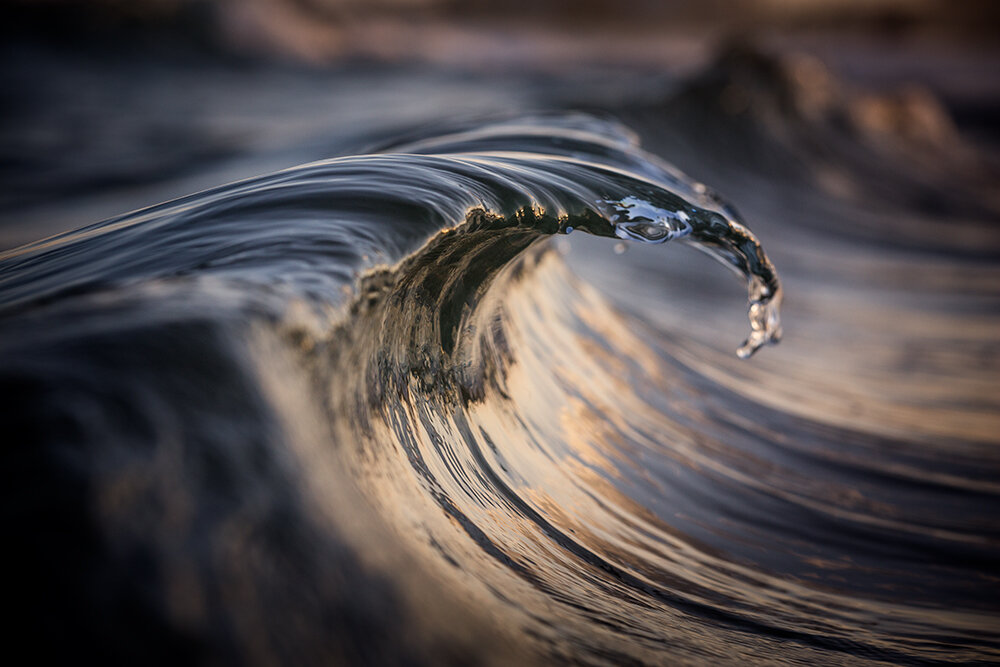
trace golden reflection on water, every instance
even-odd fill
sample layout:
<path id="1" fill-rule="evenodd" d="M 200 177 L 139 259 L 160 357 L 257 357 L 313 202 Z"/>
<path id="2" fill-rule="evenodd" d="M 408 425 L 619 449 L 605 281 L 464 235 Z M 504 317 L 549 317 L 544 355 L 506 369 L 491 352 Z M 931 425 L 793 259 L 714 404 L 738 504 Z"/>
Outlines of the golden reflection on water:
<path id="1" fill-rule="evenodd" d="M 843 454 L 822 439 L 802 445 L 769 428 L 753 406 L 830 422 L 843 417 L 856 429 L 858 416 L 819 410 L 804 391 L 792 396 L 765 367 L 732 363 L 689 342 L 670 341 L 621 318 L 593 290 L 570 275 L 555 253 L 530 253 L 528 279 L 511 278 L 510 268 L 496 281 L 502 293 L 503 350 L 484 338 L 477 341 L 476 354 L 503 358 L 484 398 L 465 404 L 448 397 L 448 388 L 435 395 L 404 388 L 400 399 L 378 409 L 383 419 L 363 433 L 369 458 L 348 461 L 367 500 L 429 568 L 473 607 L 500 599 L 493 621 L 508 632 L 532 637 L 548 653 L 608 652 L 649 661 L 753 660 L 765 654 L 789 663 L 821 659 L 828 664 L 859 662 L 822 648 L 839 642 L 924 659 L 982 656 L 975 648 L 923 644 L 917 639 L 945 626 L 954 636 L 976 638 L 995 620 L 987 612 L 906 602 L 905 592 L 934 572 L 912 575 L 886 570 L 886 561 L 851 557 L 852 548 L 868 549 L 856 536 L 819 542 L 804 521 L 817 516 L 828 522 L 912 533 L 923 540 L 963 540 L 968 535 L 919 524 L 889 500 L 869 497 L 847 477 L 823 478 L 795 468 L 798 455 L 837 463 Z M 784 642 L 763 632 L 735 629 L 742 623 L 759 624 L 803 637 Z M 935 418 L 884 407 L 902 422 Z M 959 420 L 962 436 L 977 433 L 977 425 Z M 719 387 L 738 397 L 719 402 Z M 809 375 L 798 375 L 791 386 L 805 385 Z"/>

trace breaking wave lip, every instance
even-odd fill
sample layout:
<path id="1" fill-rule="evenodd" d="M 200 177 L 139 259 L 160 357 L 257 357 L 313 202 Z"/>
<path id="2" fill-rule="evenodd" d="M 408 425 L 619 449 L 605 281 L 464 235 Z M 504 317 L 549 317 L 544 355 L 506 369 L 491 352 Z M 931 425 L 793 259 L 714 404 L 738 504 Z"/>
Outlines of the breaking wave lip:
<path id="1" fill-rule="evenodd" d="M 381 153 L 331 159 L 205 192 L 9 251 L 0 256 L 0 308 L 59 298 L 59 294 L 110 285 L 191 275 L 237 277 L 268 288 L 277 284 L 310 301 L 330 304 L 354 275 L 377 262 L 395 261 L 416 250 L 432 231 L 457 225 L 478 208 L 500 216 L 521 215 L 521 221 L 540 220 L 539 234 L 569 233 L 577 228 L 598 235 L 656 244 L 677 239 L 699 247 L 742 274 L 748 286 L 752 332 L 739 351 L 744 357 L 779 338 L 780 286 L 776 272 L 757 241 L 732 208 L 710 190 L 638 148 L 634 136 L 618 125 L 581 114 L 526 118 L 478 127 L 444 136 L 382 148 Z"/>
<path id="2" fill-rule="evenodd" d="M 710 190 L 638 148 L 634 134 L 614 122 L 576 113 L 465 125 L 445 134 L 383 143 L 370 154 L 331 159 L 211 190 L 0 254 L 0 356 L 14 422 L 39 433 L 24 447 L 69 442 L 71 464 L 45 461 L 50 478 L 85 479 L 102 499 L 84 522 L 116 547 L 79 562 L 129 562 L 121 553 L 184 536 L 198 567 L 154 549 L 150 567 L 161 577 L 164 602 L 140 597 L 162 628 L 183 629 L 219 655 L 246 658 L 253 649 L 284 657 L 384 659 L 385 646 L 419 647 L 417 661 L 460 663 L 496 649 L 499 662 L 523 651 L 523 661 L 715 662 L 777 653 L 790 660 L 932 662 L 945 656 L 974 659 L 1000 651 L 986 629 L 989 613 L 943 609 L 894 597 L 856 597 L 829 578 L 812 587 L 804 578 L 818 570 L 855 567 L 840 556 L 855 554 L 858 572 L 875 572 L 884 550 L 864 506 L 843 512 L 833 491 L 806 484 L 821 458 L 857 434 L 767 409 L 717 382 L 683 346 L 618 313 L 567 268 L 548 238 L 580 231 L 616 241 L 693 244 L 735 271 L 747 286 L 751 332 L 738 354 L 743 357 L 779 339 L 781 288 L 775 268 L 736 211 Z M 899 522 L 892 527 L 916 545 L 949 553 L 948 573 L 989 559 L 991 544 Z M 244 591 L 230 599 L 215 589 L 214 575 L 230 573 L 233 533 L 254 547 Z M 154 497 L 168 509 L 148 522 L 131 466 L 170 475 Z M 840 476 L 865 481 L 872 471 L 841 460 Z M 162 458 L 135 464 L 153 438 Z M 912 492 L 914 481 L 887 476 L 883 483 Z M 328 606 L 350 620 L 329 630 Z M 461 653 L 443 651 L 435 636 L 464 645 Z M 765 539 L 779 540 L 782 553 L 760 554 Z M 244 623 L 244 605 L 267 623 Z M 95 621 L 69 616 L 85 630 Z M 480 628 L 458 638 L 455 627 Z"/>

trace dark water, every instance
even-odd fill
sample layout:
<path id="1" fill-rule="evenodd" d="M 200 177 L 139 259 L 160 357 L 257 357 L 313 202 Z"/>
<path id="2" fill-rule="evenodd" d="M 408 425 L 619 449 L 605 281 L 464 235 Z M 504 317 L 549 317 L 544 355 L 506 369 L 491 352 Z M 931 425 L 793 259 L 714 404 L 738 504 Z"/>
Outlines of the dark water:
<path id="1" fill-rule="evenodd" d="M 930 98 L 865 98 L 841 89 L 813 65 L 735 53 L 661 100 L 592 112 L 523 114 L 386 136 L 366 150 L 220 187 L 0 254 L 0 373 L 6 429 L 4 513 L 12 534 L 13 604 L 21 611 L 16 630 L 43 657 L 276 663 L 877 664 L 1000 662 L 1000 271 L 1000 217 L 992 163 L 964 141 Z M 708 187 L 681 174 L 663 158 L 716 178 Z"/>

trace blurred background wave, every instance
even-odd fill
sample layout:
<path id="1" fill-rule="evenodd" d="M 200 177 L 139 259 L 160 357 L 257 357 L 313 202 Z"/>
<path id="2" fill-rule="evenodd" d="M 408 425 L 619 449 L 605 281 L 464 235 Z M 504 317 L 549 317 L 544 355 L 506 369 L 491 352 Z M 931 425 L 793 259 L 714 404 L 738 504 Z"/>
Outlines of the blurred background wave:
<path id="1" fill-rule="evenodd" d="M 996 4 L 983 1 L 954 3 L 936 0 L 683 2 L 624 1 L 290 0 L 10 0 L 3 9 L 0 86 L 0 244 L 8 246 L 219 182 L 323 157 L 387 126 L 530 106 L 603 105 L 662 97 L 680 80 L 708 64 L 726 43 L 745 38 L 774 52 L 810 55 L 849 84 L 877 91 L 901 87 L 944 110 L 974 141 L 996 142 L 1000 78 L 997 74 Z"/>

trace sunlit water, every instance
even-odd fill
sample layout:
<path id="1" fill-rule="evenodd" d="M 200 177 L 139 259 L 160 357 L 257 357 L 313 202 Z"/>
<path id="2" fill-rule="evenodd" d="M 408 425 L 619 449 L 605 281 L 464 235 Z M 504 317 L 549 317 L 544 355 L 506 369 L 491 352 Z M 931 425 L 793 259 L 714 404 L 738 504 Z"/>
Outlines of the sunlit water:
<path id="1" fill-rule="evenodd" d="M 9 434 L 5 506 L 17 532 L 16 571 L 30 573 L 35 586 L 17 601 L 28 627 L 58 627 L 81 651 L 115 659 L 343 662 L 660 664 L 989 662 L 1000 660 L 1000 417 L 1000 292 L 998 215 L 975 157 L 947 127 L 927 125 L 920 140 L 878 127 L 847 94 L 817 95 L 785 65 L 742 54 L 726 60 L 665 101 L 615 110 L 620 121 L 578 113 L 520 115 L 379 140 L 371 149 L 228 185 L 8 251 L 0 257 L 0 375 Z M 716 178 L 708 187 L 681 174 L 665 157 Z M 928 119 L 917 106 L 886 111 Z M 702 262 L 696 247 L 732 271 Z"/>

